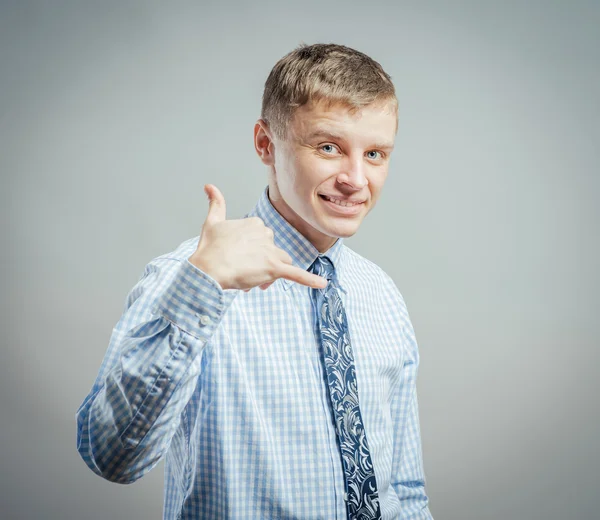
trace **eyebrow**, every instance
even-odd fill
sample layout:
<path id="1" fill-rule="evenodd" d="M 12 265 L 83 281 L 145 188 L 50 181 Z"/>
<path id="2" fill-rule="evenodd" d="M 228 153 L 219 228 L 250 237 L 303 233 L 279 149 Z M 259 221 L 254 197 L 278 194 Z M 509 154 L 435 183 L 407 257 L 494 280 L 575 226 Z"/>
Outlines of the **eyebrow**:
<path id="1" fill-rule="evenodd" d="M 328 130 L 321 129 L 317 129 L 307 135 L 306 140 L 311 140 L 320 137 L 340 141 L 345 141 L 344 137 Z M 378 148 L 380 149 L 389 150 L 394 148 L 394 144 L 387 142 L 383 142 L 381 143 L 374 143 L 372 148 Z"/>

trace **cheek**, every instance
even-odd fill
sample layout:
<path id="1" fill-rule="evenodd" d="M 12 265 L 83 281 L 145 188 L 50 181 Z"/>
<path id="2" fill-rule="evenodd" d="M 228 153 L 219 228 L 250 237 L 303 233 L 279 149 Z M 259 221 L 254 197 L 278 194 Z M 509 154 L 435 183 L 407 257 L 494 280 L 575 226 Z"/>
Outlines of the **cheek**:
<path id="1" fill-rule="evenodd" d="M 387 176 L 387 171 L 377 171 L 368 177 L 369 185 L 369 190 L 371 194 L 372 200 L 372 205 L 374 205 L 378 200 Z"/>
<path id="2" fill-rule="evenodd" d="M 310 192 L 333 174 L 334 174 L 333 164 L 326 164 L 330 161 L 324 161 L 314 157 L 297 157 L 292 166 L 295 174 L 295 185 L 301 191 Z"/>
<path id="3" fill-rule="evenodd" d="M 282 153 L 276 157 L 275 168 L 275 176 L 279 187 L 282 192 L 286 191 L 287 192 L 291 191 L 296 186 L 297 172 L 297 166 L 293 156 Z"/>
<path id="4" fill-rule="evenodd" d="M 369 183 L 371 186 L 373 192 L 378 192 L 382 189 L 386 179 L 388 173 L 387 169 L 380 169 L 373 172 L 373 173 L 369 178 Z"/>
<path id="5" fill-rule="evenodd" d="M 306 159 L 303 163 L 303 170 L 307 178 L 311 179 L 314 183 L 319 184 L 329 179 L 335 178 L 338 175 L 343 171 L 343 167 L 339 161 L 312 156 Z"/>

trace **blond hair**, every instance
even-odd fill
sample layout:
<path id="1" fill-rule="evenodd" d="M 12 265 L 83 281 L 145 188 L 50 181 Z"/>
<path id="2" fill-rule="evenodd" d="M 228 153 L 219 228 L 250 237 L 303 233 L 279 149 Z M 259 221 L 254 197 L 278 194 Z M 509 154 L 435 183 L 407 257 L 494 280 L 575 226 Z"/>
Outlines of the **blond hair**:
<path id="1" fill-rule="evenodd" d="M 287 127 L 297 108 L 310 102 L 324 101 L 331 104 L 340 103 L 354 110 L 378 102 L 389 102 L 397 111 L 397 99 L 391 78 L 376 61 L 361 52 L 342 45 L 332 44 L 318 44 L 310 45 L 302 44 L 279 60 L 272 69 L 266 81 L 262 101 L 261 118 L 267 122 L 272 132 L 279 138 L 285 139 Z"/>

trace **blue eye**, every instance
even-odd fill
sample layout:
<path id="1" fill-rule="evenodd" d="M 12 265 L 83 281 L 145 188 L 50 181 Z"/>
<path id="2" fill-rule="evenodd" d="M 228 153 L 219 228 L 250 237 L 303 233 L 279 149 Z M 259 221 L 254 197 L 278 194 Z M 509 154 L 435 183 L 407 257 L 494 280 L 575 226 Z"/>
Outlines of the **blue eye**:
<path id="1" fill-rule="evenodd" d="M 381 158 L 376 156 L 375 157 L 370 154 L 379 154 L 380 157 L 381 155 L 382 154 L 378 151 L 373 150 L 368 152 L 367 151 L 368 158 L 371 159 L 376 159 Z"/>
<path id="2" fill-rule="evenodd" d="M 335 151 L 335 147 L 333 145 L 329 144 L 326 144 L 321 146 L 321 149 L 327 153 L 328 154 L 334 151 Z"/>

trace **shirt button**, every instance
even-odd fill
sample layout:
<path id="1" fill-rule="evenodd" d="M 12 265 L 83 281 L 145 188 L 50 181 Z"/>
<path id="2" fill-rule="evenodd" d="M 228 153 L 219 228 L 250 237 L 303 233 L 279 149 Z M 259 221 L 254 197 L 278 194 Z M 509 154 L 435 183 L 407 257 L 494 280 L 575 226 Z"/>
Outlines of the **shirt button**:
<path id="1" fill-rule="evenodd" d="M 346 501 L 348 501 L 348 494 L 345 492 L 344 491 L 343 497 L 344 501 L 348 502 Z"/>
<path id="2" fill-rule="evenodd" d="M 211 322 L 211 320 L 209 316 L 205 315 L 201 315 L 200 318 L 200 324 L 203 326 L 209 325 Z"/>

